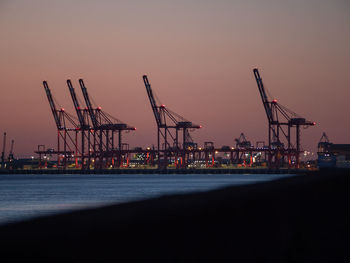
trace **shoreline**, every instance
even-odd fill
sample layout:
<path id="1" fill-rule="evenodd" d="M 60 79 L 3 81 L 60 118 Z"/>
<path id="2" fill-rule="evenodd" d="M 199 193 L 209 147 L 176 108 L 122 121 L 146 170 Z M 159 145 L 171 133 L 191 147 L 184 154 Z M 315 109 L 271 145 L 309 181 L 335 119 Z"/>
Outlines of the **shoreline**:
<path id="1" fill-rule="evenodd" d="M 279 169 L 257 168 L 241 168 L 237 169 L 221 168 L 197 169 L 132 169 L 108 169 L 90 170 L 68 169 L 39 169 L 17 170 L 0 170 L 0 174 L 304 174 L 317 173 L 319 170 L 301 169 Z"/>

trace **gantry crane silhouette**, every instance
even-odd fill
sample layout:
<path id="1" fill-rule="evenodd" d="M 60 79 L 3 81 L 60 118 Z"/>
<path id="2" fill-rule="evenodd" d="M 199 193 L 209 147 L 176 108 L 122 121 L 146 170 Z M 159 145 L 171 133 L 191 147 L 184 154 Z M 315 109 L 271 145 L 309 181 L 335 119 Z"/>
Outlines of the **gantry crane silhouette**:
<path id="1" fill-rule="evenodd" d="M 47 81 L 43 81 L 43 85 L 45 90 L 50 107 L 52 114 L 54 118 L 57 130 L 57 147 L 56 151 L 49 153 L 53 154 L 53 153 L 57 154 L 57 166 L 63 166 L 65 169 L 67 165 L 67 160 L 71 158 L 74 154 L 76 165 L 78 161 L 77 159 L 79 152 L 77 141 L 79 127 L 76 121 L 72 115 L 65 111 L 64 107 L 57 108 L 53 97 L 50 89 L 48 85 Z M 38 155 L 46 154 L 43 152 Z M 62 145 L 63 149 L 60 149 Z M 62 164 L 60 163 L 62 159 Z M 70 133 L 74 133 L 73 135 Z"/>
<path id="2" fill-rule="evenodd" d="M 90 118 L 92 126 L 93 136 L 93 150 L 96 159 L 97 157 L 99 161 L 95 168 L 100 168 L 118 165 L 118 167 L 123 166 L 124 159 L 125 155 L 127 164 L 129 161 L 127 153 L 122 151 L 128 150 L 128 144 L 122 142 L 122 132 L 125 131 L 127 132 L 136 130 L 136 128 L 125 123 L 102 110 L 100 106 L 94 106 L 91 102 L 87 89 L 82 78 L 78 80 L 82 91 L 86 106 L 86 110 Z M 87 130 L 91 131 L 90 125 L 86 124 L 86 119 L 81 112 L 80 108 L 76 108 L 76 113 L 80 112 L 80 122 Z M 117 133 L 118 143 L 115 149 L 115 133 Z M 79 107 L 78 101 L 74 102 L 75 107 Z M 90 163 L 90 154 L 88 157 Z"/>
<path id="3" fill-rule="evenodd" d="M 151 106 L 157 125 L 157 140 L 158 162 L 158 168 L 166 168 L 168 165 L 168 157 L 174 156 L 175 160 L 174 160 L 176 167 L 186 168 L 188 158 L 187 153 L 192 149 L 197 148 L 197 144 L 193 142 L 190 131 L 201 128 L 201 125 L 194 124 L 178 114 L 172 111 L 163 104 L 157 102 L 154 96 L 154 94 L 149 81 L 147 75 L 143 75 L 143 79 Z M 180 143 L 181 136 L 183 141 Z"/>
<path id="4" fill-rule="evenodd" d="M 298 169 L 300 164 L 300 155 L 301 151 L 300 136 L 300 127 L 306 127 L 313 126 L 317 123 L 309 121 L 282 105 L 278 103 L 276 99 L 269 99 L 257 68 L 254 68 L 253 71 L 258 87 L 268 121 L 268 146 L 269 150 L 268 157 L 269 168 L 279 168 L 285 156 L 288 158 L 288 165 L 292 166 L 293 162 Z M 292 140 L 292 135 L 291 131 L 295 127 L 295 141 Z M 286 141 L 287 147 L 285 144 Z"/>

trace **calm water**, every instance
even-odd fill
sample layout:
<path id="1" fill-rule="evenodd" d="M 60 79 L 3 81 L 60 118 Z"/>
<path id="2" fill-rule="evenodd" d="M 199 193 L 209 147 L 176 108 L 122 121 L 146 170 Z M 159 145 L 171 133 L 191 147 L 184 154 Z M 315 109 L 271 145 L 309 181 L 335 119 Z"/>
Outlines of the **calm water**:
<path id="1" fill-rule="evenodd" d="M 292 175 L 246 175 L 242 174 L 228 175 L 153 175 L 144 175 L 140 174 L 138 175 L 0 175 L 0 224 L 10 222 L 18 221 L 38 216 L 47 215 L 83 208 L 143 199 L 167 194 L 209 190 L 231 185 L 238 185 L 261 182 L 286 177 Z"/>

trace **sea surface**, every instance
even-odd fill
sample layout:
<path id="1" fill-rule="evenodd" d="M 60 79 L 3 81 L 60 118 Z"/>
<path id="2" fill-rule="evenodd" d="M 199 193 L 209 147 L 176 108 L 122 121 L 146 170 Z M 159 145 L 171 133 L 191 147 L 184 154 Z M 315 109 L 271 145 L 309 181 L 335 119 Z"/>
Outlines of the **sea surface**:
<path id="1" fill-rule="evenodd" d="M 0 175 L 0 224 L 22 221 L 31 218 L 42 216 L 51 215 L 83 208 L 93 207 L 144 199 L 177 193 L 182 193 L 203 191 L 220 188 L 227 186 L 249 184 L 278 179 L 284 177 L 295 176 L 297 175 L 265 174 L 234 174 L 230 175 L 202 174 L 173 174 L 169 175 L 161 174 L 115 175 L 107 174 L 101 175 L 51 175 L 40 174 L 42 175 Z"/>

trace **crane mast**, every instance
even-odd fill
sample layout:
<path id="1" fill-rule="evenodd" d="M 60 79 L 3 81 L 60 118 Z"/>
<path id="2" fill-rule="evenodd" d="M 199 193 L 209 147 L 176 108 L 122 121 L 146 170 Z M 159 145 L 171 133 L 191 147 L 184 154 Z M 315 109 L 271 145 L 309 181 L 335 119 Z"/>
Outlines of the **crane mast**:
<path id="1" fill-rule="evenodd" d="M 146 89 L 151 105 L 156 121 L 158 127 L 164 126 L 163 125 L 161 117 L 159 110 L 159 108 L 157 105 L 153 95 L 153 90 L 152 92 L 151 86 L 148 79 L 147 75 L 145 75 L 144 74 L 143 79 Z"/>
<path id="2" fill-rule="evenodd" d="M 160 154 L 161 156 L 160 147 L 160 135 L 161 133 L 164 138 L 165 142 L 164 144 L 166 149 L 167 147 L 167 131 L 166 127 L 163 135 L 160 129 L 160 128 L 164 126 L 163 124 L 162 126 L 161 114 L 159 110 L 160 109 L 157 105 L 148 79 L 147 75 L 143 75 L 143 79 L 146 89 L 148 97 L 150 101 L 151 106 L 157 125 L 157 146 L 158 164 L 158 168 L 160 168 L 162 164 L 161 163 L 161 159 Z M 164 156 L 167 163 L 167 161 L 166 154 L 164 154 Z"/>
<path id="3" fill-rule="evenodd" d="M 77 114 L 81 129 L 85 129 L 87 125 L 86 125 L 84 117 L 78 101 L 77 98 L 75 91 L 71 82 L 72 81 L 68 79 L 67 82 L 68 87 L 71 95 L 74 106 L 75 109 Z"/>
<path id="4" fill-rule="evenodd" d="M 279 129 L 280 125 L 278 121 L 277 110 L 276 112 L 275 106 L 277 101 L 275 99 L 271 102 L 269 102 L 263 83 L 258 70 L 259 69 L 255 68 L 253 70 L 254 74 L 258 87 L 259 91 L 263 104 L 268 121 L 269 127 L 268 133 L 269 141 L 269 147 L 271 150 L 272 144 L 271 140 L 272 141 L 277 144 L 277 147 L 282 147 L 281 143 L 279 139 Z"/>
<path id="5" fill-rule="evenodd" d="M 268 120 L 270 123 L 274 122 L 274 118 L 272 113 L 271 104 L 268 100 L 263 83 L 258 70 L 256 67 L 254 70 L 253 68 L 254 75 L 257 82 L 258 87 L 264 107 Z"/>
<path id="6" fill-rule="evenodd" d="M 57 127 L 57 129 L 62 129 L 62 125 L 61 121 L 57 112 L 58 112 L 55 104 L 50 90 L 48 86 L 47 81 L 43 81 L 44 88 L 47 96 L 52 113 Z"/>
<path id="7" fill-rule="evenodd" d="M 89 114 L 94 128 L 98 128 L 99 124 L 98 122 L 92 106 L 87 90 L 83 81 L 83 79 L 79 79 L 79 83 L 81 87 L 82 92 L 84 97 L 85 102 L 88 109 Z"/>

